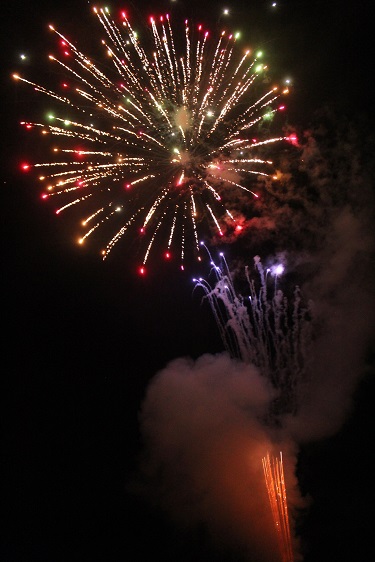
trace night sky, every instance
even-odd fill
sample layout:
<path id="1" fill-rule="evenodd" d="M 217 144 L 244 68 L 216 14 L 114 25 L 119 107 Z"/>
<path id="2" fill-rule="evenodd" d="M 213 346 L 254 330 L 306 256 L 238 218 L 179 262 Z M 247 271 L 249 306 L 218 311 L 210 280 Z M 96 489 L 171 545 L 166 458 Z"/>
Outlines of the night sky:
<path id="1" fill-rule="evenodd" d="M 2 223 L 2 383 L 2 509 L 4 513 L 0 559 L 5 562 L 58 561 L 108 562 L 158 560 L 182 562 L 242 562 L 235 540 L 210 540 L 210 516 L 194 525 L 179 525 L 178 501 L 170 490 L 159 493 L 172 509 L 142 490 L 147 488 L 138 468 L 148 452 L 141 426 L 145 397 L 157 374 L 178 357 L 195 361 L 205 354 L 220 354 L 224 349 L 212 312 L 194 289 L 193 277 L 206 272 L 192 264 L 182 272 L 175 263 L 155 265 L 144 278 L 138 277 L 136 258 L 116 251 L 103 263 L 95 249 L 86 251 L 74 243 L 74 226 L 62 216 L 57 217 L 41 200 L 36 179 L 19 171 L 22 160 L 43 159 L 43 151 L 18 123 L 23 119 L 38 117 L 41 105 L 32 91 L 10 79 L 15 70 L 37 82 L 51 43 L 46 26 L 52 22 L 86 46 L 97 43 L 90 30 L 96 28 L 86 1 L 31 1 L 23 9 L 11 4 L 2 11 L 2 85 L 3 89 L 1 195 Z M 321 344 L 313 393 L 315 409 L 300 418 L 301 428 L 294 428 L 298 447 L 295 453 L 299 495 L 310 506 L 297 520 L 297 533 L 304 562 L 353 561 L 370 562 L 375 556 L 372 519 L 374 502 L 372 456 L 374 452 L 374 363 L 373 332 L 374 240 L 371 232 L 374 216 L 374 82 L 370 52 L 372 36 L 370 2 L 313 2 L 284 0 L 273 9 L 268 2 L 232 3 L 226 25 L 241 30 L 249 42 L 265 50 L 274 75 L 292 77 L 293 89 L 287 104 L 287 123 L 301 135 L 310 130 L 320 144 L 319 154 L 306 145 L 302 156 L 315 167 L 314 187 L 331 193 L 324 197 L 311 192 L 307 207 L 320 228 L 302 223 L 296 206 L 296 220 L 283 217 L 281 206 L 274 215 L 279 222 L 280 239 L 253 236 L 225 249 L 228 262 L 250 263 L 256 253 L 266 262 L 271 249 L 288 254 L 291 282 L 304 283 L 328 319 L 330 340 Z M 190 17 L 204 22 L 210 30 L 224 21 L 220 2 L 179 2 L 144 4 L 111 2 L 112 11 L 129 6 L 132 21 L 170 10 L 174 19 Z M 161 420 L 163 407 L 172 414 L 173 395 L 160 391 Z M 345 185 L 349 196 L 325 186 L 324 178 L 329 176 L 334 183 Z M 266 558 L 247 555 L 246 560 L 266 562 Z M 156 421 L 150 433 L 158 441 Z M 175 459 L 164 474 L 173 474 Z M 19 61 L 21 52 L 29 56 L 25 62 Z M 182 465 L 181 478 L 190 471 Z M 199 430 L 191 438 L 200 440 Z"/>

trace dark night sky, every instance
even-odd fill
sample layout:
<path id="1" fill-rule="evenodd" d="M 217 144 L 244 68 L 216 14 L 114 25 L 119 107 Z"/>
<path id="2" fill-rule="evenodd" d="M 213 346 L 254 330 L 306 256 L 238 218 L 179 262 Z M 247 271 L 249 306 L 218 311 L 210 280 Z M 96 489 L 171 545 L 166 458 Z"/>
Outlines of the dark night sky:
<path id="1" fill-rule="evenodd" d="M 207 546 L 202 530 L 181 532 L 164 513 L 135 497 L 127 489 L 142 448 L 137 415 L 150 379 L 173 358 L 221 352 L 222 346 L 212 314 L 192 292 L 194 271 L 181 272 L 172 266 L 151 272 L 144 280 L 133 273 L 134 265 L 117 255 L 103 263 L 95 254 L 85 253 L 73 244 L 71 227 L 41 203 L 32 178 L 19 172 L 19 162 L 35 149 L 18 126 L 20 115 L 25 118 L 33 103 L 10 78 L 11 72 L 20 69 L 19 52 L 31 53 L 32 61 L 22 72 L 32 78 L 34 60 L 46 54 L 47 23 L 54 22 L 76 37 L 90 28 L 89 8 L 84 1 L 31 1 L 22 10 L 11 4 L 2 14 L 2 85 L 4 89 L 1 182 L 3 291 L 2 314 L 3 405 L 2 410 L 2 507 L 5 513 L 0 559 L 5 562 L 159 560 L 185 562 L 224 562 L 235 559 Z M 369 131 L 373 122 L 374 87 L 370 54 L 372 31 L 369 2 L 313 2 L 284 0 L 274 12 L 266 1 L 233 4 L 233 25 L 268 51 L 274 73 L 293 76 L 293 93 L 288 103 L 288 121 L 303 129 L 309 127 L 315 111 L 327 106 Z M 373 560 L 375 553 L 371 520 L 374 502 L 373 473 L 370 463 L 374 439 L 373 403 L 375 398 L 373 373 L 359 381 L 353 400 L 353 409 L 334 436 L 303 446 L 299 459 L 299 479 L 302 492 L 312 497 L 313 503 L 300 529 L 307 562 Z M 212 29 L 223 6 L 210 0 L 209 4 L 193 0 L 187 9 L 182 0 L 173 9 L 206 22 Z M 161 13 L 169 4 L 154 4 Z"/>

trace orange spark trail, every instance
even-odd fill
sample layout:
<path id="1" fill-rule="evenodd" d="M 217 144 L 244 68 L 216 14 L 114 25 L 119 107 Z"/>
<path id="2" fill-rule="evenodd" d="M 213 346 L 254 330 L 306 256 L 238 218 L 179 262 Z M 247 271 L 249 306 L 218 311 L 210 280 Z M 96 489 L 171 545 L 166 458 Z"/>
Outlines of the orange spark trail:
<path id="1" fill-rule="evenodd" d="M 269 452 L 262 460 L 266 485 L 270 503 L 273 518 L 276 530 L 281 556 L 282 562 L 294 562 L 290 531 L 287 502 L 286 489 L 283 466 L 282 454 L 280 451 L 280 459 L 270 456 Z"/>

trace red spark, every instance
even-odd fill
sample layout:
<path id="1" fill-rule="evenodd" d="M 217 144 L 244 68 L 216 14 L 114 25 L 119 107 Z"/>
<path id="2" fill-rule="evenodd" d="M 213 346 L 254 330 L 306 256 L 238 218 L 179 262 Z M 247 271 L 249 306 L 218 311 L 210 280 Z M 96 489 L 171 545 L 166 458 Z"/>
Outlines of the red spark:
<path id="1" fill-rule="evenodd" d="M 298 146 L 298 138 L 296 134 L 294 132 L 287 137 L 286 138 L 287 141 L 296 146 Z"/>

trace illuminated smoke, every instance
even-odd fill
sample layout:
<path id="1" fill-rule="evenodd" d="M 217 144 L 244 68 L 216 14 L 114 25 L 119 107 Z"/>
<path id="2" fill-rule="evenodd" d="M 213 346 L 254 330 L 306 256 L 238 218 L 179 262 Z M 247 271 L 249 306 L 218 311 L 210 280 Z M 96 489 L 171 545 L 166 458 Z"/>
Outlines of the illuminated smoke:
<path id="1" fill-rule="evenodd" d="M 172 517 L 181 526 L 192 531 L 201 525 L 207 532 L 209 545 L 222 553 L 228 550 L 239 560 L 255 560 L 259 562 L 280 562 L 279 548 L 263 475 L 262 459 L 268 451 L 275 452 L 282 449 L 285 457 L 285 475 L 292 514 L 304 505 L 298 490 L 295 474 L 295 445 L 285 432 L 264 422 L 274 395 L 272 387 L 254 366 L 230 358 L 227 353 L 215 355 L 204 355 L 195 361 L 191 359 L 176 359 L 154 377 L 147 390 L 140 417 L 145 450 L 142 457 L 143 492 Z M 298 544 L 293 537 L 293 547 L 298 553 Z"/>

